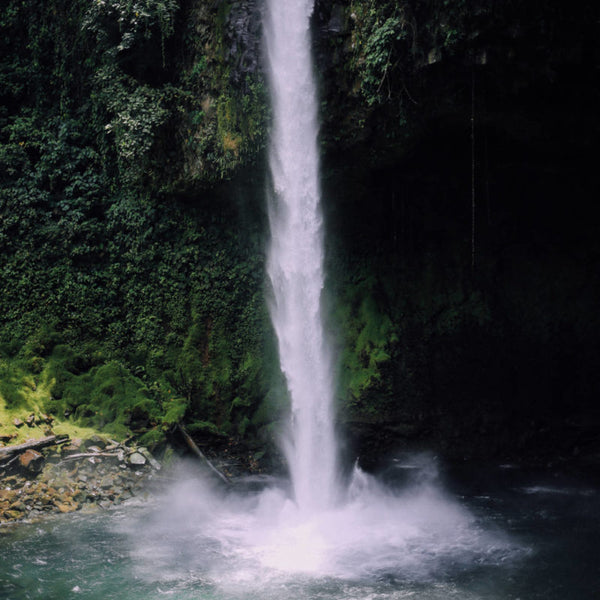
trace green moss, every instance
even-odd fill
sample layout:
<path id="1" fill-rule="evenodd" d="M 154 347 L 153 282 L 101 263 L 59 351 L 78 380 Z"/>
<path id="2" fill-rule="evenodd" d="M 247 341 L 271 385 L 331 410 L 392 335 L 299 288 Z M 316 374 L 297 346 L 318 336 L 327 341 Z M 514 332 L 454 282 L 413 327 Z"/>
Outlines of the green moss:
<path id="1" fill-rule="evenodd" d="M 15 362 L 3 360 L 0 363 L 0 395 L 7 408 L 13 409 L 18 408 L 26 408 L 28 403 L 28 396 L 25 391 L 31 387 L 24 385 L 26 376 L 24 372 Z"/>
<path id="2" fill-rule="evenodd" d="M 33 372 L 28 368 L 29 362 L 24 359 L 10 359 L 2 358 L 0 362 L 0 430 L 3 434 L 16 436 L 14 441 L 19 442 L 29 438 L 35 438 L 47 435 L 46 425 L 38 418 L 44 414 L 51 414 L 54 418 L 52 425 L 52 431 L 57 434 L 66 434 L 72 437 L 89 437 L 95 433 L 96 429 L 76 424 L 64 418 L 62 412 L 53 410 L 57 407 L 51 393 L 53 382 L 50 366 L 52 358 L 45 359 L 41 373 Z M 16 427 L 13 423 L 14 418 L 24 422 L 32 413 L 36 416 L 36 424 L 32 427 L 26 426 Z"/>
<path id="3" fill-rule="evenodd" d="M 222 429 L 218 427 L 213 423 L 209 421 L 196 421 L 191 423 L 187 427 L 187 429 L 190 434 L 207 434 L 220 437 L 225 435 Z"/>
<path id="4" fill-rule="evenodd" d="M 252 189 L 236 194 L 214 185 L 243 163 L 256 157 L 263 147 L 266 117 L 266 92 L 259 72 L 237 86 L 232 83 L 227 29 L 232 2 L 220 2 L 214 11 L 207 3 L 180 4 L 170 0 L 155 3 L 142 15 L 127 2 L 97 3 L 75 0 L 67 13 L 57 15 L 55 3 L 9 0 L 0 62 L 6 101 L 0 120 L 0 170 L 4 176 L 0 199 L 6 218 L 0 219 L 0 289 L 0 354 L 9 361 L 0 374 L 2 404 L 27 412 L 34 404 L 71 424 L 99 428 L 118 434 L 176 423 L 183 419 L 214 422 L 219 428 L 235 430 L 253 413 L 269 384 L 262 345 L 269 332 L 262 296 L 263 233 Z M 229 410 L 235 397 L 243 398 L 245 404 Z M 249 228 L 238 216 L 252 213 Z"/>
<path id="5" fill-rule="evenodd" d="M 159 429 L 153 429 L 139 436 L 138 443 L 141 445 L 149 447 L 151 450 L 158 446 L 164 444 L 166 437 L 164 431 Z"/>
<path id="6" fill-rule="evenodd" d="M 335 320 L 344 323 L 344 351 L 342 355 L 342 367 L 341 388 L 344 395 L 349 394 L 351 403 L 359 402 L 366 392 L 381 379 L 381 368 L 390 358 L 390 344 L 396 341 L 393 324 L 389 316 L 381 310 L 379 294 L 377 290 L 380 285 L 376 277 L 372 275 L 357 279 L 357 283 L 345 286 L 344 301 L 339 303 Z"/>
<path id="7" fill-rule="evenodd" d="M 268 112 L 265 87 L 262 81 L 247 81 L 247 89 L 243 92 L 227 89 L 221 93 L 216 102 L 217 134 L 222 155 L 223 175 L 230 171 L 246 159 L 255 157 L 264 147 L 266 142 L 265 132 Z"/>
<path id="8" fill-rule="evenodd" d="M 159 413 L 157 405 L 142 382 L 117 361 L 112 361 L 104 365 L 92 368 L 89 372 L 71 378 L 65 386 L 63 398 L 64 403 L 72 410 L 77 421 L 84 425 L 96 427 L 119 436 L 126 436 L 129 429 L 143 427 L 157 420 Z"/>
<path id="9" fill-rule="evenodd" d="M 170 398 L 162 405 L 165 411 L 161 420 L 166 425 L 172 425 L 183 421 L 186 412 L 188 408 L 188 403 L 184 398 L 178 397 Z"/>
<path id="10" fill-rule="evenodd" d="M 251 425 L 251 421 L 248 417 L 244 416 L 237 426 L 237 434 L 243 438 L 249 425 Z"/>

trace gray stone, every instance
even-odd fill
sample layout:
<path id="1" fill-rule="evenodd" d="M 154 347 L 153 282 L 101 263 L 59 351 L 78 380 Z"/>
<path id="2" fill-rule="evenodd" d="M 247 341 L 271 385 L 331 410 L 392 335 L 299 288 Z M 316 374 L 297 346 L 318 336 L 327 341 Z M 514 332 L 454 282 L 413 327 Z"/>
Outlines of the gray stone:
<path id="1" fill-rule="evenodd" d="M 114 479 L 109 475 L 105 475 L 101 480 L 100 483 L 100 487 L 104 489 L 108 489 L 114 486 Z"/>
<path id="2" fill-rule="evenodd" d="M 128 463 L 131 465 L 137 466 L 141 466 L 146 464 L 147 460 L 142 454 L 138 452 L 133 452 L 128 458 Z"/>

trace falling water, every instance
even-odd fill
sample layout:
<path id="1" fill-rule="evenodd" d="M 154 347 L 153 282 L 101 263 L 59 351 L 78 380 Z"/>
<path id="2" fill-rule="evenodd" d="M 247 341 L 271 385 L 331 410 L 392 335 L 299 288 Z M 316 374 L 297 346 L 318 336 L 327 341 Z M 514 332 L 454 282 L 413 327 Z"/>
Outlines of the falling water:
<path id="1" fill-rule="evenodd" d="M 333 387 L 331 351 L 324 336 L 321 297 L 324 282 L 323 261 L 323 221 L 320 207 L 317 105 L 311 58 L 309 22 L 313 7 L 313 0 L 268 0 L 268 18 L 265 26 L 273 118 L 270 151 L 272 189 L 270 206 L 271 242 L 268 258 L 268 272 L 273 290 L 271 316 L 278 339 L 281 368 L 286 377 L 292 408 L 290 430 L 283 445 L 289 467 L 296 503 L 301 510 L 323 509 L 331 506 L 335 496 L 336 454 L 332 409 Z"/>

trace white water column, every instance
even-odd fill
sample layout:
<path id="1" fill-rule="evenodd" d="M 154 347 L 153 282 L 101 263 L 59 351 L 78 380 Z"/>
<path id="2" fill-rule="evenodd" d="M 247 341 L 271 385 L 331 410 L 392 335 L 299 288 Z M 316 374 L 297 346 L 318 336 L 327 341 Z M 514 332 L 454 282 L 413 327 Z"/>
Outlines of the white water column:
<path id="1" fill-rule="evenodd" d="M 312 67 L 309 22 L 313 7 L 313 0 L 267 0 L 265 31 L 273 120 L 270 144 L 270 165 L 272 181 L 269 210 L 271 237 L 267 267 L 273 290 L 271 316 L 278 339 L 281 368 L 286 378 L 292 404 L 291 423 L 282 443 L 288 462 L 296 502 L 300 510 L 312 512 L 330 507 L 334 500 L 336 485 L 336 448 L 333 423 L 333 368 L 331 352 L 324 335 L 321 297 L 324 283 L 323 260 L 323 221 L 320 207 L 317 100 Z"/>

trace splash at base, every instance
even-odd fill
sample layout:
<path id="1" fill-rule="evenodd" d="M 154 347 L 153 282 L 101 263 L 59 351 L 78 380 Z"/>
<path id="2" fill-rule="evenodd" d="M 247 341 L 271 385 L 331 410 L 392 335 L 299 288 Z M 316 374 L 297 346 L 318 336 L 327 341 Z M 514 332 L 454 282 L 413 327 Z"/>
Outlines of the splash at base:
<path id="1" fill-rule="evenodd" d="M 142 577 L 152 577 L 155 572 L 192 573 L 231 595 L 236 590 L 248 593 L 269 585 L 287 585 L 295 581 L 376 582 L 391 578 L 419 583 L 444 578 L 448 571 L 484 565 L 505 564 L 525 551 L 500 532 L 483 528 L 474 516 L 444 492 L 438 482 L 435 463 L 420 456 L 397 464 L 385 484 L 357 469 L 353 473 L 344 501 L 329 509 L 307 513 L 291 499 L 285 482 L 267 481 L 260 492 L 223 493 L 196 479 L 189 478 L 174 489 L 139 540 L 134 554 Z"/>

